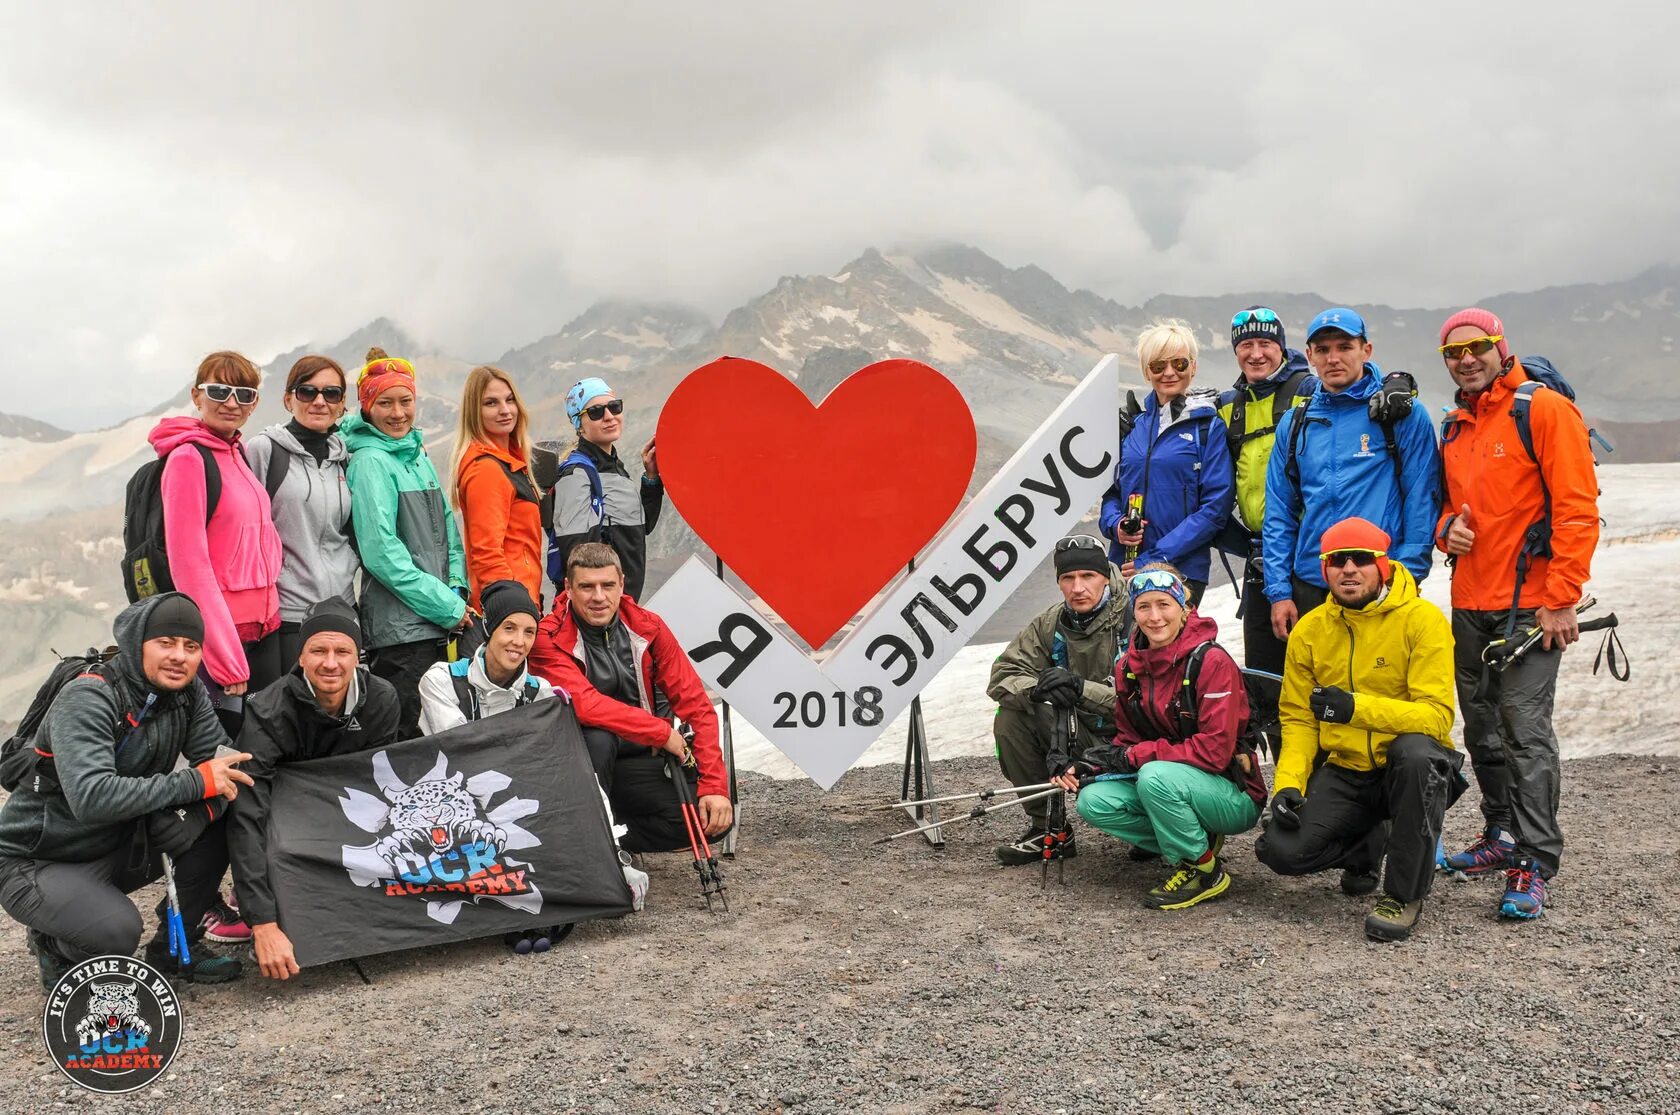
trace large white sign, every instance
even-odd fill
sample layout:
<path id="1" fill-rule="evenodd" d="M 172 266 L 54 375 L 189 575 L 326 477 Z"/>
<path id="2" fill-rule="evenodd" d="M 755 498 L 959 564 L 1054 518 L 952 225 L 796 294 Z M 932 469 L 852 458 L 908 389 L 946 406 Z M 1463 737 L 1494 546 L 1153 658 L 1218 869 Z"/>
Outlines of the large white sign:
<path id="1" fill-rule="evenodd" d="M 1037 566 L 1044 555 L 1098 501 L 1109 486 L 1120 440 L 1118 357 L 1104 357 L 1031 438 L 931 544 L 914 569 L 888 592 L 820 665 L 697 558 L 690 558 L 649 602 L 694 661 L 702 679 L 814 781 L 829 789 Z"/>

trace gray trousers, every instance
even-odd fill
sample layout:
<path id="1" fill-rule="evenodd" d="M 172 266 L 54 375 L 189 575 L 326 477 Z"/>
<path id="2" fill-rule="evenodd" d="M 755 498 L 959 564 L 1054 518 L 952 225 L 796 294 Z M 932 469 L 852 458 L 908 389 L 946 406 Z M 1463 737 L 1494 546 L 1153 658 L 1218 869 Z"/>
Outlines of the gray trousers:
<path id="1" fill-rule="evenodd" d="M 1564 840 L 1557 820 L 1561 780 L 1559 745 L 1552 724 L 1556 680 L 1563 651 L 1535 646 L 1521 661 L 1504 672 L 1491 672 L 1485 694 L 1476 696 L 1483 672 L 1481 653 L 1489 642 L 1505 637 L 1510 611 L 1452 610 L 1457 695 L 1464 722 L 1465 742 L 1482 795 L 1482 811 L 1487 822 L 1511 833 L 1519 853 L 1532 858 L 1547 879 L 1558 870 Z M 1524 609 L 1517 612 L 1518 631 L 1534 624 L 1534 610 Z"/>
<path id="2" fill-rule="evenodd" d="M 994 721 L 994 737 L 1001 770 L 1013 786 L 1027 786 L 1045 782 L 1049 776 L 1048 760 L 1052 739 L 1056 740 L 1059 750 L 1067 750 L 1067 743 L 1059 737 L 1066 735 L 1066 717 L 1055 713 L 1048 704 L 1036 703 L 1027 711 L 1000 706 Z M 1079 720 L 1079 740 L 1073 758 L 1100 740 L 1093 725 L 1083 713 Z M 1035 826 L 1043 827 L 1048 811 L 1047 801 L 1042 799 L 1022 805 Z"/>

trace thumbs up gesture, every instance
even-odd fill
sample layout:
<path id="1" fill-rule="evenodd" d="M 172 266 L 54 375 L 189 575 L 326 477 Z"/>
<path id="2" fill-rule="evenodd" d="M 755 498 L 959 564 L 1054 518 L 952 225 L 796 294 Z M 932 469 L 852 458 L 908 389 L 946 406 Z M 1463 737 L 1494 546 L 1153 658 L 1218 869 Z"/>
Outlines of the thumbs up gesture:
<path id="1" fill-rule="evenodd" d="M 1462 555 L 1471 552 L 1475 539 L 1475 532 L 1471 526 L 1471 510 L 1469 504 L 1465 502 L 1451 521 L 1446 534 L 1446 551 L 1452 555 Z"/>

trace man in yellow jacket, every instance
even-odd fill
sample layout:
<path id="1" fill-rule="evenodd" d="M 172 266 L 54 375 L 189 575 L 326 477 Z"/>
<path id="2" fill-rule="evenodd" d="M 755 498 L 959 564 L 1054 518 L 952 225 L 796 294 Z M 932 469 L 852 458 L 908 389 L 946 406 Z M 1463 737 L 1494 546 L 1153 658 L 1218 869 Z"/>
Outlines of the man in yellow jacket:
<path id="1" fill-rule="evenodd" d="M 1384 891 L 1364 924 L 1372 940 L 1403 941 L 1416 925 L 1433 879 L 1435 851 L 1445 812 L 1463 790 L 1462 757 L 1449 742 L 1454 715 L 1453 643 L 1449 621 L 1438 607 L 1422 599 L 1407 568 L 1388 559 L 1389 535 L 1367 520 L 1350 517 L 1325 530 L 1319 546 L 1330 599 L 1301 619 L 1288 640 L 1280 709 L 1283 742 L 1276 768 L 1270 824 L 1256 845 L 1257 858 L 1281 875 L 1300 875 L 1358 864 L 1376 827 L 1391 821 Z"/>

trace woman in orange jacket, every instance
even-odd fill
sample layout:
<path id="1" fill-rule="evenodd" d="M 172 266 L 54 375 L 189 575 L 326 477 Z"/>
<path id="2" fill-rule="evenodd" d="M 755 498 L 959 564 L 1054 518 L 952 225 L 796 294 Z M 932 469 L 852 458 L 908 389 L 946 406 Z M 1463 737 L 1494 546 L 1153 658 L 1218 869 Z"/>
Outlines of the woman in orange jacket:
<path id="1" fill-rule="evenodd" d="M 534 599 L 541 599 L 544 547 L 539 495 L 528 464 L 528 412 L 511 378 L 497 367 L 479 366 L 468 375 L 463 394 L 453 468 L 456 511 L 461 519 L 472 605 L 477 610 L 482 589 L 499 580 L 514 580 L 523 585 Z"/>

